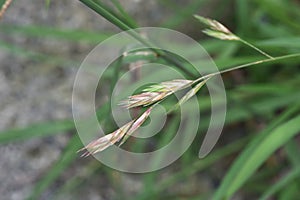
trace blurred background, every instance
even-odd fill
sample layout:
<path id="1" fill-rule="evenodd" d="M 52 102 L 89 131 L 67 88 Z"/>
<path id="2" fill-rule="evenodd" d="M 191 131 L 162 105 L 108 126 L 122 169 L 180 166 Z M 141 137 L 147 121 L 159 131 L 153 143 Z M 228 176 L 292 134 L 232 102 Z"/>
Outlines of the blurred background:
<path id="1" fill-rule="evenodd" d="M 83 159 L 75 152 L 83 146 L 77 135 L 72 118 L 71 102 L 73 82 L 78 68 L 85 57 L 98 43 L 121 30 L 83 4 L 79 1 L 24 1 L 13 1 L 0 21 L 0 184 L 1 199 L 8 200 L 39 199 L 87 199 L 91 200 L 122 199 L 209 199 L 218 189 L 224 177 L 238 156 L 259 133 L 269 129 L 269 125 L 280 117 L 282 113 L 294 107 L 299 101 L 300 70 L 299 59 L 285 60 L 224 74 L 223 78 L 227 91 L 228 110 L 225 128 L 217 146 L 207 158 L 201 160 L 197 157 L 203 130 L 207 128 L 208 123 L 202 124 L 195 142 L 181 158 L 165 169 L 145 174 L 132 174 L 119 172 L 103 165 L 92 157 Z M 153 0 L 121 0 L 120 4 L 128 14 L 127 18 L 139 27 L 150 26 L 164 27 L 177 30 L 199 41 L 213 58 L 220 70 L 236 65 L 264 59 L 262 55 L 237 42 L 222 41 L 205 36 L 201 31 L 204 27 L 192 16 L 197 14 L 215 19 L 223 23 L 239 36 L 256 45 L 273 56 L 278 56 L 300 52 L 300 1 L 295 0 Z M 299 165 L 299 137 L 295 137 L 266 159 L 264 163 L 230 199 L 257 199 L 274 184 L 286 177 L 292 169 Z M 269 199 L 298 199 L 300 186 L 299 171 L 273 193 Z M 209 111 L 209 95 L 204 92 L 198 96 L 202 111 Z M 167 136 L 172 135 L 172 130 L 167 127 L 164 134 L 151 139 L 152 144 L 157 144 Z M 108 88 L 102 88 L 99 106 L 105 103 Z M 107 124 L 110 131 L 117 127 L 103 116 L 99 120 Z M 114 1 L 101 1 L 113 10 L 119 11 Z M 107 82 L 108 86 L 112 78 L 108 76 Z M 172 123 L 179 119 L 174 117 Z M 100 116 L 103 110 L 100 106 Z M 5 1 L 1 0 L 0 5 Z"/>

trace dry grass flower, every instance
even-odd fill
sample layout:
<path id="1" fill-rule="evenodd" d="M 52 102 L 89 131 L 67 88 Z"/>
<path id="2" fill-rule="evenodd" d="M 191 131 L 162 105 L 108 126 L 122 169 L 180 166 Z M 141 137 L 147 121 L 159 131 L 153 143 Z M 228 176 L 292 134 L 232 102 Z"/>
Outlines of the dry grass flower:
<path id="1" fill-rule="evenodd" d="M 0 20 L 4 14 L 9 6 L 11 4 L 12 0 L 6 0 L 2 6 L 0 10 Z"/>
<path id="2" fill-rule="evenodd" d="M 128 137 L 132 135 L 134 131 L 135 131 L 141 126 L 151 113 L 152 107 L 151 107 L 145 111 L 140 117 L 135 120 L 130 121 L 130 122 L 124 125 L 120 128 L 111 133 L 99 138 L 99 139 L 95 140 L 91 142 L 83 148 L 78 151 L 78 152 L 85 151 L 81 156 L 82 157 L 86 157 L 92 154 L 103 151 L 104 150 L 110 146 L 113 145 L 118 142 L 122 139 L 120 145 L 124 143 L 127 139 Z"/>
<path id="3" fill-rule="evenodd" d="M 273 59 L 275 58 L 271 56 L 265 52 L 258 48 L 252 44 L 244 40 L 231 32 L 229 29 L 219 22 L 218 21 L 203 17 L 198 15 L 194 15 L 194 17 L 204 24 L 208 26 L 210 28 L 208 29 L 203 30 L 203 33 L 207 34 L 207 35 L 218 39 L 225 40 L 230 40 L 239 41 L 250 47 L 254 49 L 263 55 L 269 58 Z"/>
<path id="4" fill-rule="evenodd" d="M 231 32 L 231 31 L 218 21 L 203 17 L 198 15 L 194 15 L 194 17 L 203 23 L 207 25 L 210 29 L 207 29 L 203 30 L 204 33 L 210 36 L 223 40 L 240 40 L 240 38 Z"/>
<path id="5" fill-rule="evenodd" d="M 129 109 L 130 108 L 141 106 L 147 106 L 157 102 L 172 94 L 177 91 L 185 88 L 189 86 L 194 82 L 190 80 L 180 79 L 176 79 L 174 80 L 168 81 L 153 85 L 148 88 L 144 89 L 142 93 L 128 97 L 128 99 L 124 101 L 123 101 L 119 104 Z"/>
<path id="6" fill-rule="evenodd" d="M 176 109 L 180 106 L 187 101 L 198 92 L 201 88 L 211 77 L 227 72 L 234 70 L 243 68 L 252 65 L 256 65 L 265 62 L 269 62 L 275 59 L 274 58 L 251 44 L 235 35 L 230 30 L 220 23 L 218 21 L 196 15 L 195 17 L 210 28 L 203 31 L 205 33 L 216 38 L 224 40 L 237 40 L 253 48 L 262 54 L 269 58 L 269 59 L 258 61 L 255 62 L 237 66 L 229 69 L 209 74 L 201 77 L 195 80 L 175 79 L 176 80 L 167 81 L 152 85 L 142 91 L 142 93 L 130 96 L 129 96 L 127 100 L 121 101 L 120 105 L 121 105 L 128 109 L 141 106 L 144 107 L 151 105 L 141 116 L 136 119 L 131 121 L 115 131 L 96 140 L 91 142 L 79 151 L 87 150 L 81 155 L 85 157 L 91 155 L 104 150 L 108 147 L 120 141 L 119 146 L 121 145 L 143 124 L 150 114 L 152 109 L 155 105 L 159 103 L 168 96 L 178 91 L 194 85 L 194 87 L 187 92 L 169 112 L 171 112 Z M 281 59 L 286 58 L 290 56 L 282 56 L 283 57 L 277 57 L 277 59 Z M 297 54 L 291 56 L 290 57 L 297 56 Z"/>

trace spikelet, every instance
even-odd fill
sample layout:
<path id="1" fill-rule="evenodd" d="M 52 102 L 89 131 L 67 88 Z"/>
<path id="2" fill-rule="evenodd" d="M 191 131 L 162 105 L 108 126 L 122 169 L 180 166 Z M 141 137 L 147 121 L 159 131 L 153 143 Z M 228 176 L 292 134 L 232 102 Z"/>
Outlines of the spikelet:
<path id="1" fill-rule="evenodd" d="M 198 15 L 195 15 L 193 16 L 201 22 L 207 25 L 210 29 L 207 29 L 203 30 L 204 33 L 212 37 L 214 37 L 223 40 L 240 40 L 240 38 L 231 32 L 231 31 L 218 21 L 203 17 Z"/>
<path id="2" fill-rule="evenodd" d="M 82 157 L 86 157 L 92 154 L 94 154 L 100 152 L 104 150 L 110 146 L 113 145 L 118 142 L 122 139 L 120 145 L 124 143 L 128 138 L 128 137 L 132 135 L 134 131 L 135 131 L 141 126 L 151 113 L 152 107 L 151 107 L 145 111 L 140 117 L 135 120 L 133 120 L 120 128 L 111 133 L 91 142 L 83 148 L 78 151 L 78 152 L 85 151 L 81 156 Z"/>
<path id="3" fill-rule="evenodd" d="M 8 8 L 12 1 L 13 0 L 6 0 L 2 6 L 0 10 L 0 20 Z"/>
<path id="4" fill-rule="evenodd" d="M 83 148 L 78 151 L 78 152 L 85 151 L 81 156 L 82 157 L 86 157 L 92 154 L 103 151 L 104 150 L 108 147 L 112 145 L 121 140 L 132 125 L 134 121 L 131 121 L 115 131 L 100 138 L 91 142 Z"/>
<path id="5" fill-rule="evenodd" d="M 143 90 L 143 93 L 131 96 L 126 100 L 121 102 L 120 105 L 129 109 L 130 108 L 141 106 L 147 106 L 157 102 L 172 94 L 177 91 L 185 88 L 189 86 L 194 82 L 190 80 L 180 79 L 175 79 L 175 80 L 163 82 L 158 84 L 155 84 Z"/>

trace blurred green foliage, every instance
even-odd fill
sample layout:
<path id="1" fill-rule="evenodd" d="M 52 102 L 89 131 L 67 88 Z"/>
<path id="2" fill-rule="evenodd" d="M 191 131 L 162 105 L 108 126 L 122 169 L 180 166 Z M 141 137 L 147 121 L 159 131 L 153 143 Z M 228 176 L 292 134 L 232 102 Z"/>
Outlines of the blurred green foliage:
<path id="1" fill-rule="evenodd" d="M 231 199 L 236 192 L 245 193 L 251 199 L 267 199 L 271 196 L 281 199 L 297 199 L 299 195 L 300 173 L 299 144 L 300 120 L 299 92 L 300 78 L 299 58 L 270 63 L 239 71 L 242 75 L 242 80 L 238 79 L 235 73 L 230 73 L 223 76 L 227 88 L 228 108 L 226 125 L 218 146 L 209 156 L 202 160 L 197 159 L 199 143 L 194 142 L 191 148 L 174 164 L 177 170 L 165 179 L 157 182 L 164 170 L 148 173 L 140 176 L 144 186 L 135 197 L 124 197 L 122 190 L 115 179 L 115 171 L 111 169 L 97 165 L 92 159 L 88 161 L 86 167 L 89 172 L 82 177 L 74 176 L 57 193 L 57 197 L 66 192 L 73 191 L 80 192 L 80 188 L 93 176 L 97 176 L 100 171 L 110 178 L 108 184 L 115 186 L 120 192 L 119 199 Z M 273 56 L 278 56 L 300 52 L 300 22 L 299 2 L 291 0 L 236 0 L 234 1 L 220 1 L 220 6 L 211 12 L 209 17 L 214 18 L 231 27 L 233 32 L 256 45 Z M 202 27 L 192 16 L 202 7 L 209 6 L 210 0 L 196 0 L 190 1 L 185 5 L 177 4 L 170 0 L 159 0 L 158 4 L 168 10 L 178 10 L 162 22 L 160 26 L 179 30 L 184 25 L 190 23 L 194 25 L 202 44 L 214 59 L 220 70 L 241 64 L 259 60 L 263 57 L 251 49 L 236 42 L 222 41 L 204 37 L 201 32 Z M 31 125 L 25 128 L 15 128 L 0 132 L 0 143 L 19 142 L 33 138 L 59 134 L 73 133 L 61 156 L 37 183 L 29 199 L 36 199 L 52 185 L 68 168 L 73 163 L 81 162 L 75 152 L 82 146 L 77 136 L 72 119 L 60 121 L 52 121 Z M 45 26 L 22 25 L 1 24 L 0 29 L 6 33 L 29 38 L 47 38 L 92 44 L 97 44 L 114 33 L 103 32 L 96 33 L 79 30 L 63 30 Z M 96 11 L 104 13 L 107 19 L 122 29 L 129 27 L 137 27 L 137 22 L 124 10 L 119 2 L 115 0 L 109 5 L 102 1 L 92 1 L 86 0 L 82 1 L 97 6 Z M 173 186 L 183 181 L 188 184 L 191 177 L 201 174 L 211 174 L 217 183 L 214 191 L 207 191 L 207 193 L 191 194 L 186 198 L 180 192 L 174 193 L 170 192 Z M 14 55 L 38 60 L 45 63 L 79 63 L 80 61 L 69 60 L 63 57 L 51 56 L 6 42 L 0 40 L 0 48 Z M 174 125 L 179 123 L 180 118 L 174 116 L 161 133 L 154 137 L 151 142 L 158 146 L 162 146 L 168 142 L 174 133 Z M 108 103 L 99 108 L 98 112 L 99 122 L 108 125 L 109 129 L 115 128 L 113 123 L 109 117 L 110 108 Z M 202 91 L 198 96 L 201 112 L 210 112 L 210 102 L 208 94 Z M 195 141 L 201 141 L 201 133 L 208 127 L 209 115 L 201 119 L 199 133 Z M 117 78 L 114 73 L 108 71 L 106 82 L 112 86 Z M 214 166 L 224 170 L 220 172 L 222 177 L 213 176 L 211 170 Z M 269 159 L 279 157 L 284 161 L 271 164 L 264 164 Z M 126 64 L 142 58 L 130 56 L 120 64 Z M 137 141 L 133 148 L 143 148 L 144 142 Z M 231 164 L 222 166 L 222 162 L 229 159 Z M 279 149 L 284 152 L 282 159 L 278 154 Z M 232 12 L 224 18 L 225 12 Z M 164 59 L 155 61 L 164 63 Z M 263 128 L 258 128 L 260 124 L 264 124 Z M 242 129 L 243 134 L 237 134 Z M 229 5 L 234 5 L 228 10 Z M 156 59 L 150 56 L 150 60 Z M 48 6 L 50 1 L 46 1 Z"/>

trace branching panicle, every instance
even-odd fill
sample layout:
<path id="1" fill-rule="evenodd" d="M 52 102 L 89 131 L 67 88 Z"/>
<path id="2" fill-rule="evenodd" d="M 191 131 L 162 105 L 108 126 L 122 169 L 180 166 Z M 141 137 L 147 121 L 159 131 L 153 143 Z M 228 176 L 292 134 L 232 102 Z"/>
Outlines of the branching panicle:
<path id="1" fill-rule="evenodd" d="M 121 102 L 120 104 L 125 107 L 129 109 L 134 107 L 153 105 L 149 108 L 138 118 L 126 124 L 112 133 L 104 136 L 90 143 L 85 147 L 78 151 L 87 151 L 81 155 L 85 157 L 96 153 L 104 150 L 108 147 L 122 140 L 119 145 L 119 146 L 123 144 L 144 122 L 150 114 L 153 107 L 159 102 L 164 99 L 171 94 L 188 87 L 195 83 L 195 81 L 182 79 L 176 79 L 174 80 L 168 81 L 153 85 L 146 89 L 144 89 L 142 93 L 135 95 L 131 96 L 126 100 Z M 189 94 L 189 97 L 185 101 L 189 99 L 193 95 L 197 92 L 194 90 L 193 94 Z"/>
<path id="2" fill-rule="evenodd" d="M 208 35 L 222 40 L 240 40 L 240 38 L 231 32 L 231 31 L 218 21 L 203 17 L 198 15 L 194 15 L 194 17 L 204 24 L 205 24 L 211 29 L 205 29 L 203 32 Z"/>
<path id="3" fill-rule="evenodd" d="M 115 131 L 98 139 L 93 141 L 80 150 L 78 151 L 86 151 L 81 155 L 85 157 L 102 151 L 120 141 L 119 146 L 123 144 L 145 121 L 149 116 L 153 107 L 170 95 L 180 90 L 190 87 L 192 87 L 178 102 L 170 111 L 170 112 L 176 109 L 191 98 L 193 96 L 203 87 L 209 79 L 217 75 L 218 75 L 235 70 L 268 62 L 300 56 L 300 54 L 295 54 L 277 57 L 274 58 L 251 44 L 235 35 L 227 28 L 216 20 L 214 20 L 195 15 L 195 17 L 210 28 L 203 31 L 205 33 L 210 36 L 223 40 L 237 40 L 253 48 L 268 58 L 268 59 L 256 61 L 254 62 L 241 65 L 209 74 L 193 80 L 178 79 L 167 81 L 152 85 L 142 91 L 142 93 L 131 96 L 126 100 L 123 101 L 119 104 L 129 109 L 136 107 L 145 107 L 151 105 L 141 116 L 136 119 L 131 121 Z"/>

